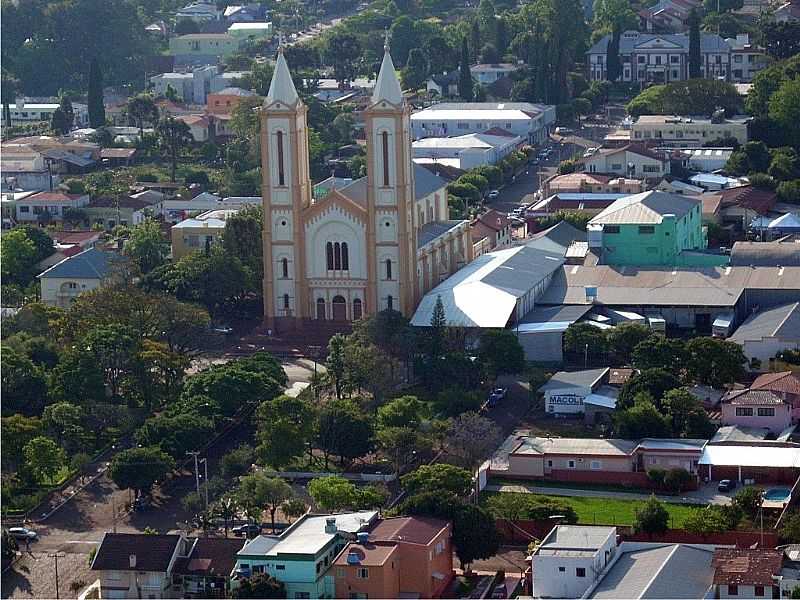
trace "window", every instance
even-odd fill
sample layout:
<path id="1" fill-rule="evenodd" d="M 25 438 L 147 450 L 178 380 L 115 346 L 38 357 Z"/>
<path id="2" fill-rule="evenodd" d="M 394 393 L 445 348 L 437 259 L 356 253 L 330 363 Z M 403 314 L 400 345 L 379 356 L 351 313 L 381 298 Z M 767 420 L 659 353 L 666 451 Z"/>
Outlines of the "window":
<path id="1" fill-rule="evenodd" d="M 353 320 L 358 320 L 362 318 L 363 314 L 362 300 L 358 299 L 353 300 L 352 315 L 353 313 Z"/>
<path id="2" fill-rule="evenodd" d="M 758 597 L 763 597 L 764 595 L 764 586 L 755 586 L 754 589 L 754 595 Z"/>
<path id="3" fill-rule="evenodd" d="M 510 122 L 505 124 L 505 128 L 509 130 L 512 128 L 512 122 L 511 124 Z"/>
<path id="4" fill-rule="evenodd" d="M 381 135 L 382 150 L 383 170 L 383 186 L 386 187 L 390 186 L 389 179 L 389 147 L 388 132 L 382 132 Z"/>
<path id="5" fill-rule="evenodd" d="M 734 55 L 734 62 L 737 63 L 742 63 L 743 59 L 742 55 L 736 54 L 738 55 Z"/>
<path id="6" fill-rule="evenodd" d="M 676 70 L 672 70 L 672 77 L 673 79 L 677 79 L 679 76 L 678 71 Z"/>
<path id="7" fill-rule="evenodd" d="M 661 61 L 662 57 L 660 56 L 656 56 L 655 59 L 655 64 L 657 65 L 661 65 Z"/>
<path id="8" fill-rule="evenodd" d="M 576 577 L 580 577 L 582 578 L 586 576 L 586 569 L 582 567 L 578 567 L 577 569 L 576 567 Z"/>
<path id="9" fill-rule="evenodd" d="M 568 460 L 567 463 L 567 467 L 571 469 L 572 469 L 576 468 L 576 464 L 575 460 Z"/>
<path id="10" fill-rule="evenodd" d="M 599 460 L 592 460 L 590 463 L 590 469 L 593 470 L 601 470 L 602 468 L 602 462 Z"/>
<path id="11" fill-rule="evenodd" d="M 468 123 L 464 122 L 461 122 L 457 123 L 457 128 L 460 129 L 467 129 L 469 128 Z"/>
<path id="12" fill-rule="evenodd" d="M 285 565 L 281 564 L 277 564 L 279 565 L 276 565 L 276 570 L 285 570 Z"/>
<path id="13" fill-rule="evenodd" d="M 646 57 L 641 55 L 639 56 L 638 57 L 638 63 L 640 64 L 644 64 L 646 61 Z M 643 73 L 643 71 L 640 71 L 640 73 Z"/>
<path id="14" fill-rule="evenodd" d="M 295 592 L 294 597 L 294 598 L 299 599 L 308 599 L 311 597 L 309 592 Z"/>
<path id="15" fill-rule="evenodd" d="M 679 63 L 679 56 L 675 55 L 671 55 L 670 58 L 670 63 L 675 64 Z"/>
<path id="16" fill-rule="evenodd" d="M 731 596 L 737 596 L 738 594 L 738 585 L 728 585 L 728 595 Z"/>
<path id="17" fill-rule="evenodd" d="M 20 213 L 29 213 L 30 211 L 30 207 L 28 206 L 20 206 Z"/>
<path id="18" fill-rule="evenodd" d="M 325 301 L 323 298 L 319 298 L 316 302 L 316 318 L 319 320 L 326 320 L 326 310 Z"/>
<path id="19" fill-rule="evenodd" d="M 661 169 L 660 165 L 643 165 L 643 172 L 650 173 L 658 173 L 662 170 Z"/>
<path id="20" fill-rule="evenodd" d="M 775 409 L 771 407 L 769 408 L 759 408 L 757 409 L 757 413 L 759 417 L 774 417 L 775 415 Z"/>
<path id="21" fill-rule="evenodd" d="M 349 270 L 349 261 L 348 246 L 346 242 L 327 242 L 326 247 L 326 262 L 327 270 Z"/>
<path id="22" fill-rule="evenodd" d="M 277 150 L 278 172 L 278 186 L 285 186 L 284 150 L 283 146 L 284 144 L 283 135 L 283 131 L 277 131 Z"/>
<path id="23" fill-rule="evenodd" d="M 393 296 L 389 295 L 387 298 L 387 309 L 389 310 L 393 310 Z"/>
<path id="24" fill-rule="evenodd" d="M 612 171 L 618 171 L 622 169 L 622 164 L 620 163 L 612 163 L 611 167 Z"/>
<path id="25" fill-rule="evenodd" d="M 551 460 L 547 460 L 547 464 L 548 468 L 552 468 L 553 464 L 553 461 Z M 551 408 L 553 408 L 552 405 Z"/>
<path id="26" fill-rule="evenodd" d="M 638 227 L 638 230 L 639 234 L 654 234 L 655 230 L 654 226 L 644 225 Z"/>
<path id="27" fill-rule="evenodd" d="M 288 260 L 287 258 L 283 258 L 282 260 L 281 258 L 281 265 L 282 277 L 285 279 L 289 277 L 288 268 Z"/>
<path id="28" fill-rule="evenodd" d="M 339 578 L 344 578 L 346 574 L 346 572 L 344 568 L 337 568 L 336 571 L 336 576 Z"/>
<path id="29" fill-rule="evenodd" d="M 558 571 L 561 572 L 565 572 L 565 567 L 561 566 L 559 568 L 558 566 Z"/>
<path id="30" fill-rule="evenodd" d="M 349 263 L 348 246 L 346 242 L 341 243 L 342 263 L 342 270 L 349 271 Z"/>
<path id="31" fill-rule="evenodd" d="M 391 259 L 386 259 L 385 263 L 386 277 L 387 281 L 392 279 L 392 264 Z"/>
<path id="32" fill-rule="evenodd" d="M 326 247 L 326 256 L 327 270 L 334 270 L 333 248 L 333 244 L 331 242 L 327 242 Z"/>
<path id="33" fill-rule="evenodd" d="M 749 407 L 736 407 L 735 412 L 736 416 L 753 416 L 753 409 Z"/>
<path id="34" fill-rule="evenodd" d="M 288 294 L 284 294 L 283 299 L 284 310 L 289 311 L 290 309 L 290 297 Z"/>
<path id="35" fill-rule="evenodd" d="M 362 568 L 364 567 L 356 569 L 356 577 L 360 579 L 367 579 L 369 576 L 369 572 L 368 568 Z"/>

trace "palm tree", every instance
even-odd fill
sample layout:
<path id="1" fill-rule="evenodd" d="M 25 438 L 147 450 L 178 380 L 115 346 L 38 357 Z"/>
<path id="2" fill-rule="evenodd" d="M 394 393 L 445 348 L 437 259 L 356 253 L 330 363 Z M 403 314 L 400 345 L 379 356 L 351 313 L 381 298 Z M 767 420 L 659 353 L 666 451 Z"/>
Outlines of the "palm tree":
<path id="1" fill-rule="evenodd" d="M 156 133 L 159 141 L 159 145 L 169 154 L 171 162 L 171 182 L 175 182 L 176 169 L 177 165 L 178 157 L 182 149 L 194 141 L 189 127 L 185 122 L 178 120 L 171 116 L 167 116 L 156 126 Z"/>
<path id="2" fill-rule="evenodd" d="M 235 500 L 232 496 L 227 495 L 217 502 L 214 508 L 214 514 L 224 520 L 225 536 L 228 537 L 229 527 L 230 522 L 236 517 L 238 507 Z"/>

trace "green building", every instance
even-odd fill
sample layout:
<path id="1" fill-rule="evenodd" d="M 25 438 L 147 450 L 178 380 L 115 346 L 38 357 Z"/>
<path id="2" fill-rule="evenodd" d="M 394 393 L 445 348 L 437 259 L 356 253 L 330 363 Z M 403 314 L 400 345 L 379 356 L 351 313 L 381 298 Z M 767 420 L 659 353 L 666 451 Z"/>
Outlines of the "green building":
<path id="1" fill-rule="evenodd" d="M 169 54 L 173 56 L 211 56 L 219 58 L 225 58 L 235 53 L 239 48 L 241 40 L 226 33 L 197 33 L 174 37 L 169 40 Z"/>
<path id="2" fill-rule="evenodd" d="M 619 199 L 588 222 L 587 237 L 590 250 L 598 254 L 601 264 L 625 266 L 674 266 L 693 267 L 716 266 L 727 264 L 728 256 L 706 252 L 707 244 L 706 232 L 702 224 L 702 204 L 700 200 L 685 196 L 657 191 L 649 191 Z"/>

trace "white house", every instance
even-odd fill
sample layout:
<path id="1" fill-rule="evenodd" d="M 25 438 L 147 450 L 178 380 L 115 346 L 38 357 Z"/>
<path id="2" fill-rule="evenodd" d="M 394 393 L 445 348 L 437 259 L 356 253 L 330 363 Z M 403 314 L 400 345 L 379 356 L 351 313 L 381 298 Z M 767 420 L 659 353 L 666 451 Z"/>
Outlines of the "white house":
<path id="1" fill-rule="evenodd" d="M 15 103 L 9 104 L 12 124 L 17 125 L 42 121 L 51 122 L 53 113 L 60 107 L 60 103 L 28 103 L 22 98 L 17 98 Z M 88 105 L 79 103 L 72 104 L 75 119 L 73 125 L 78 128 L 87 127 L 89 123 L 88 112 Z"/>
<path id="2" fill-rule="evenodd" d="M 648 143 L 652 140 L 656 141 L 659 145 L 684 148 L 701 146 L 706 143 L 723 138 L 736 138 L 739 144 L 745 144 L 748 140 L 748 125 L 751 117 L 734 117 L 726 119 L 690 116 L 642 115 L 631 125 L 631 140 Z"/>
<path id="3" fill-rule="evenodd" d="M 89 204 L 90 198 L 88 194 L 70 194 L 59 191 L 43 191 L 28 196 L 16 203 L 16 221 L 21 222 L 34 222 L 51 219 L 57 221 L 63 220 L 64 214 L 68 209 L 79 209 Z"/>
<path id="4" fill-rule="evenodd" d="M 478 64 L 470 67 L 470 72 L 473 78 L 481 85 L 489 85 L 502 78 L 509 76 L 519 68 L 519 65 L 511 63 L 503 63 L 499 64 Z"/>
<path id="5" fill-rule="evenodd" d="M 411 115 L 411 123 L 413 138 L 418 140 L 429 137 L 445 137 L 484 132 L 491 129 L 501 129 L 526 140 L 527 143 L 538 143 L 547 137 L 550 127 L 555 121 L 555 107 L 551 105 L 524 103 L 490 103 L 438 103 Z"/>
<path id="6" fill-rule="evenodd" d="M 738 328 L 729 339 L 741 345 L 746 356 L 753 366 L 760 363 L 762 369 L 768 369 L 770 359 L 783 350 L 793 350 L 800 349 L 800 303 L 796 302 L 757 312 L 748 317 Z"/>
<path id="7" fill-rule="evenodd" d="M 585 171 L 591 173 L 615 174 L 631 178 L 658 180 L 670 172 L 670 161 L 640 144 L 630 144 L 620 148 L 601 149 L 582 159 Z"/>
<path id="8" fill-rule="evenodd" d="M 175 14 L 176 20 L 188 19 L 198 22 L 205 22 L 217 20 L 220 14 L 215 3 L 211 2 L 198 1 L 190 4 L 178 10 Z"/>
<path id="9" fill-rule="evenodd" d="M 120 260 L 119 254 L 100 250 L 93 247 L 64 259 L 38 275 L 41 287 L 41 301 L 46 305 L 68 308 L 76 297 L 81 293 L 95 289 L 109 281 L 113 276 L 113 263 Z"/>
<path id="10" fill-rule="evenodd" d="M 558 525 L 551 530 L 538 547 L 532 556 L 533 598 L 581 598 L 599 578 L 604 569 L 613 559 L 617 550 L 616 528 L 609 526 L 592 526 Z"/>
<path id="11" fill-rule="evenodd" d="M 412 142 L 413 155 L 416 162 L 435 162 L 447 159 L 446 164 L 465 170 L 487 165 L 493 165 L 512 152 L 521 147 L 524 142 L 524 138 L 507 133 L 503 130 L 488 130 L 494 133 L 474 133 L 451 137 L 430 137 Z"/>
<path id="12" fill-rule="evenodd" d="M 228 29 L 228 33 L 233 37 L 242 40 L 250 39 L 261 40 L 266 40 L 272 37 L 273 31 L 273 26 L 272 22 L 235 22 Z"/>

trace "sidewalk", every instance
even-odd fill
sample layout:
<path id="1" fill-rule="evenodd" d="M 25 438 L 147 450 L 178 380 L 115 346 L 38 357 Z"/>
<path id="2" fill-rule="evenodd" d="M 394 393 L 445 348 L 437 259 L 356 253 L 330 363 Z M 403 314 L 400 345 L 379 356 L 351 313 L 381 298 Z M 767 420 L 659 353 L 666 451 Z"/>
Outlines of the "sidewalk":
<path id="1" fill-rule="evenodd" d="M 555 487 L 517 484 L 511 485 L 499 485 L 491 484 L 486 486 L 486 490 L 496 492 L 531 493 L 535 494 L 565 496 L 579 497 L 612 498 L 624 500 L 646 500 L 650 498 L 650 494 L 633 492 L 623 492 Z M 681 504 L 706 505 L 710 503 L 717 504 L 726 504 L 730 502 L 729 498 L 716 495 L 710 495 L 706 489 L 702 488 L 696 491 L 688 492 L 681 496 L 656 495 L 657 499 L 666 503 Z"/>

